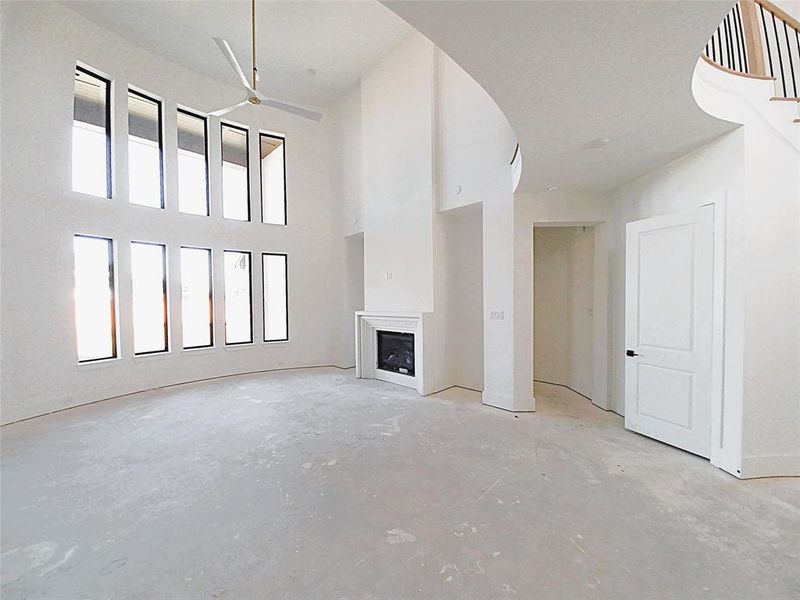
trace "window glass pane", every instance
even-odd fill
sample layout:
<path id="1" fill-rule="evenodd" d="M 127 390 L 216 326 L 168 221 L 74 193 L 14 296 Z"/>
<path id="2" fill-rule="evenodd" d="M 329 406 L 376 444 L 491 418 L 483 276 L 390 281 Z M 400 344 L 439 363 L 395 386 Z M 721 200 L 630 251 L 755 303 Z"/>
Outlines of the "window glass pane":
<path id="1" fill-rule="evenodd" d="M 222 123 L 222 181 L 223 218 L 245 221 L 250 221 L 249 206 L 248 136 L 248 130 Z"/>
<path id="2" fill-rule="evenodd" d="M 262 219 L 263 223 L 286 225 L 286 219 L 284 143 L 283 138 L 260 134 L 261 193 L 262 197 Z"/>
<path id="3" fill-rule="evenodd" d="M 225 335 L 227 344 L 246 343 L 252 342 L 251 278 L 251 259 L 250 252 L 224 251 L 225 307 Z"/>
<path id="4" fill-rule="evenodd" d="M 110 133 L 107 110 L 110 99 L 110 89 L 108 81 L 92 74 L 77 66 L 74 84 L 74 102 L 72 144 L 72 190 L 101 197 L 111 197 L 110 170 Z"/>
<path id="5" fill-rule="evenodd" d="M 178 174 L 178 193 L 179 211 L 188 214 L 209 216 L 207 154 L 206 119 L 192 114 L 178 108 L 177 115 Z"/>
<path id="6" fill-rule="evenodd" d="M 131 203 L 163 209 L 162 172 L 161 103 L 133 90 L 128 91 L 129 162 L 129 198 Z"/>
<path id="7" fill-rule="evenodd" d="M 168 349 L 167 322 L 166 257 L 166 246 L 158 244 L 131 242 L 131 262 L 134 330 L 134 352 L 138 354 L 166 351 Z"/>
<path id="8" fill-rule="evenodd" d="M 287 256 L 282 254 L 263 254 L 262 259 L 263 279 L 264 317 L 264 341 L 279 341 L 288 339 L 288 302 L 287 279 Z"/>
<path id="9" fill-rule="evenodd" d="M 182 320 L 183 342 L 183 348 L 205 347 L 213 345 L 213 309 L 211 283 L 211 249 L 181 247 Z"/>
<path id="10" fill-rule="evenodd" d="M 74 240 L 74 267 L 75 285 L 74 294 L 78 360 L 82 362 L 116 357 L 115 304 L 113 256 L 112 239 L 75 235 Z"/>

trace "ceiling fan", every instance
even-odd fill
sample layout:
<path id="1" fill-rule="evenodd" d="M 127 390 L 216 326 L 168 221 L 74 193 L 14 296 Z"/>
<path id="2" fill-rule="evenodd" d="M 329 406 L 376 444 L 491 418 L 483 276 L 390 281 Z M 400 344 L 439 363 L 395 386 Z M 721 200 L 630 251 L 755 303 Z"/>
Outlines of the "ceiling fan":
<path id="1" fill-rule="evenodd" d="M 295 105 L 270 98 L 257 91 L 257 86 L 259 79 L 256 63 L 256 35 L 255 0 L 251 0 L 252 50 L 252 85 L 245 75 L 234 54 L 228 42 L 223 39 L 215 37 L 214 41 L 237 74 L 241 83 L 247 92 L 246 98 L 239 103 L 208 113 L 213 116 L 221 116 L 241 106 L 248 104 L 256 106 L 262 105 L 269 106 L 293 114 L 316 121 L 321 121 L 322 115 L 318 112 Z"/>

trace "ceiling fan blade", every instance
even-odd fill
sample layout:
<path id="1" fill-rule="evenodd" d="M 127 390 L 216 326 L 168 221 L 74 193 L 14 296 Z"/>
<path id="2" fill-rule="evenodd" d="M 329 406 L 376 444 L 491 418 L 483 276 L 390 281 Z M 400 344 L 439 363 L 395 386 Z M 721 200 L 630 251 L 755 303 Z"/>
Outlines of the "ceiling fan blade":
<path id="1" fill-rule="evenodd" d="M 224 55 L 226 59 L 236 72 L 243 86 L 252 93 L 253 91 L 251 85 L 244 73 L 235 56 L 227 41 L 220 38 L 214 37 L 213 40 Z"/>
<path id="2" fill-rule="evenodd" d="M 231 106 L 213 111 L 208 114 L 216 117 L 221 116 L 241 106 L 248 104 L 250 102 L 247 100 L 243 100 L 243 101 Z"/>
<path id="3" fill-rule="evenodd" d="M 318 122 L 320 121 L 323 115 L 321 113 L 295 105 L 283 102 L 259 95 L 262 105 L 266 105 L 293 114 Z"/>

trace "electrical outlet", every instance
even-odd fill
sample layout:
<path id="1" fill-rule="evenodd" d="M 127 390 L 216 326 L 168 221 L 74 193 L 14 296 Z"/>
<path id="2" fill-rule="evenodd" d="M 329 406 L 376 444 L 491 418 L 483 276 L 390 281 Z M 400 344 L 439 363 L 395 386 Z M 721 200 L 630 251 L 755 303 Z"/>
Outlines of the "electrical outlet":
<path id="1" fill-rule="evenodd" d="M 385 279 L 388 280 L 392 280 L 392 276 L 393 276 L 391 271 L 386 271 L 385 274 Z"/>

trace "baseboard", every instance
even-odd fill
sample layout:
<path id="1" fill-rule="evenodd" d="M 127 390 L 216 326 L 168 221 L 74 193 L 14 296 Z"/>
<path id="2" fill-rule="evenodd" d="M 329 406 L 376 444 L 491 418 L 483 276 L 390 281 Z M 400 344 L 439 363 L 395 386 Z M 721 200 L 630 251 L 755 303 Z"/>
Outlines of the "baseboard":
<path id="1" fill-rule="evenodd" d="M 482 393 L 482 403 L 488 406 L 511 412 L 534 412 L 535 401 L 534 397 L 526 398 L 517 398 L 511 395 L 484 390 Z"/>
<path id="2" fill-rule="evenodd" d="M 592 398 L 584 394 L 565 384 L 535 379 L 534 378 L 534 383 L 539 383 L 556 386 L 562 387 L 567 389 L 585 398 L 594 404 Z M 603 408 L 602 406 L 598 408 Z"/>
<path id="3" fill-rule="evenodd" d="M 166 385 L 147 388 L 76 404 L 55 410 L 36 414 L 0 424 L 0 427 L 4 427 L 18 423 L 45 416 L 92 405 L 99 403 L 126 397 L 141 393 L 167 389 L 179 386 L 216 380 L 233 377 L 250 375 L 262 373 L 266 373 L 304 369 L 333 368 L 344 370 L 348 370 L 355 367 L 344 367 L 332 364 L 326 365 L 312 365 L 259 370 L 228 374 L 191 380 L 182 381 Z"/>
<path id="4" fill-rule="evenodd" d="M 757 456 L 743 456 L 741 463 L 741 474 L 738 476 L 744 479 L 770 477 L 800 477 L 800 455 L 759 455 Z"/>

